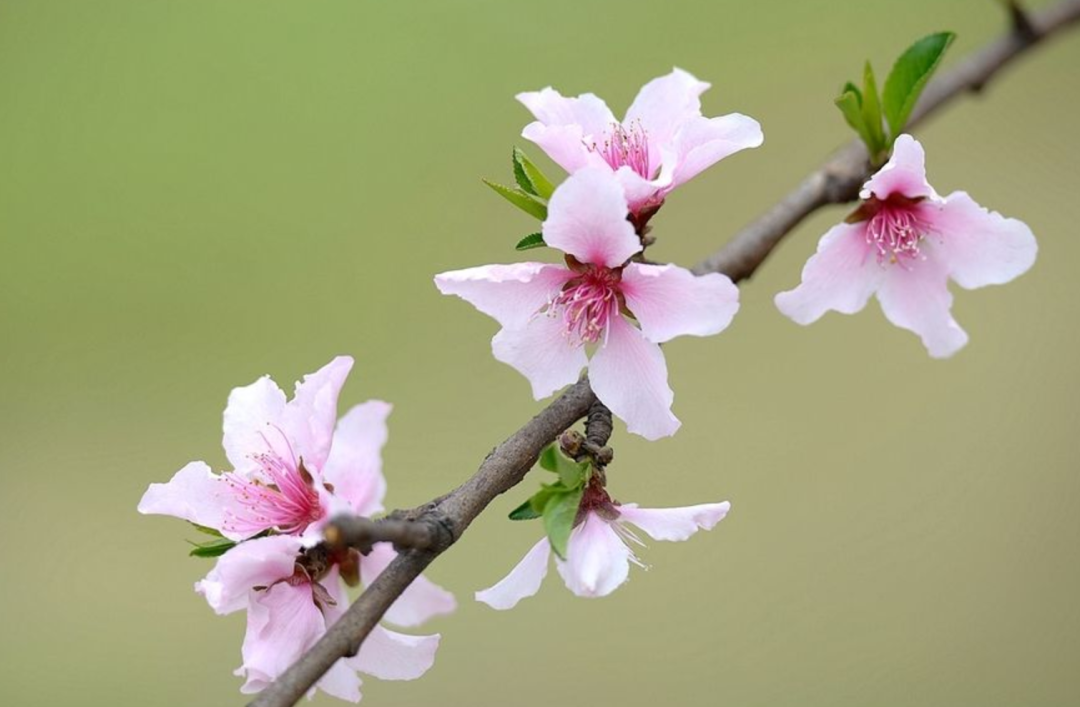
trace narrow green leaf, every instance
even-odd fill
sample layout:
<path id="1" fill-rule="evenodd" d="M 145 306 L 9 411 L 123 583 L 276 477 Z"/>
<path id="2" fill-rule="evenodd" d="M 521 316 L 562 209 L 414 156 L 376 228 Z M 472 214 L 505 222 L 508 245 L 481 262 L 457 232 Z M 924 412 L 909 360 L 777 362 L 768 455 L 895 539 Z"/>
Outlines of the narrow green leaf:
<path id="1" fill-rule="evenodd" d="M 864 120 L 858 94 L 851 91 L 847 91 L 835 99 L 835 103 L 843 115 L 848 125 L 854 129 L 859 136 L 867 145 L 868 149 L 872 151 L 872 139 Z"/>
<path id="2" fill-rule="evenodd" d="M 226 538 L 219 538 L 202 543 L 190 543 L 193 547 L 188 556 L 210 558 L 221 556 L 237 544 L 235 542 Z"/>
<path id="3" fill-rule="evenodd" d="M 512 156 L 512 163 L 515 180 L 520 189 L 533 196 L 537 196 L 538 193 L 525 171 L 521 158 L 523 155 L 518 148 L 514 148 Z"/>
<path id="4" fill-rule="evenodd" d="M 862 107 L 861 111 L 867 134 L 872 142 L 867 145 L 872 161 L 876 162 L 879 155 L 885 151 L 886 146 L 880 100 L 875 78 L 871 65 L 868 60 L 864 68 L 864 84 L 862 94 Z"/>
<path id="5" fill-rule="evenodd" d="M 197 531 L 215 537 L 220 538 L 224 536 L 217 530 L 209 527 L 189 522 Z"/>
<path id="6" fill-rule="evenodd" d="M 523 251 L 547 246 L 541 233 L 538 232 L 527 235 L 519 241 L 515 247 L 516 250 Z"/>
<path id="7" fill-rule="evenodd" d="M 513 162 L 515 178 L 521 188 L 528 193 L 546 200 L 550 198 L 555 188 L 553 184 L 531 160 L 518 148 L 514 148 L 513 155 Z"/>
<path id="8" fill-rule="evenodd" d="M 497 193 L 518 208 L 542 221 L 546 219 L 547 215 L 547 206 L 538 201 L 531 195 L 519 188 L 510 188 L 484 179 L 482 181 Z"/>
<path id="9" fill-rule="evenodd" d="M 858 105 L 861 107 L 863 100 L 862 94 L 859 88 L 852 82 L 848 81 L 842 89 L 841 94 L 847 93 L 849 92 L 855 94 Z"/>
<path id="10" fill-rule="evenodd" d="M 543 515 L 545 530 L 553 551 L 562 559 L 566 559 L 567 544 L 577 515 L 584 489 L 580 489 L 555 495 L 548 501 L 544 508 Z"/>
<path id="11" fill-rule="evenodd" d="M 531 497 L 509 513 L 509 519 L 517 521 L 520 520 L 531 520 L 542 517 L 542 513 L 534 508 Z"/>
<path id="12" fill-rule="evenodd" d="M 883 96 L 884 111 L 890 130 L 890 140 L 894 140 L 903 130 L 918 99 L 930 78 L 940 63 L 944 54 L 956 35 L 951 32 L 942 32 L 927 36 L 917 41 L 907 49 L 895 63 L 884 85 Z"/>

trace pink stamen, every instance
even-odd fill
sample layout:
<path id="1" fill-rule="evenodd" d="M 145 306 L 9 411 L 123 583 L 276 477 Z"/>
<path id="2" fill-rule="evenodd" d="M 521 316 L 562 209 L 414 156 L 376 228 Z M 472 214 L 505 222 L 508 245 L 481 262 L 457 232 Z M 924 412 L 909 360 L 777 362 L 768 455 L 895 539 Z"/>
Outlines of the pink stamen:
<path id="1" fill-rule="evenodd" d="M 649 156 L 649 149 L 647 133 L 638 120 L 628 127 L 617 123 L 612 124 L 611 130 L 600 147 L 595 142 L 588 148 L 600 154 L 611 167 L 616 170 L 623 166 L 627 166 L 645 179 L 652 179 L 652 174 Z"/>
<path id="2" fill-rule="evenodd" d="M 580 276 L 570 281 L 564 288 L 551 302 L 548 309 L 549 316 L 561 316 L 565 324 L 567 337 L 579 344 L 597 342 L 606 331 L 610 318 L 618 315 L 620 303 L 618 290 L 621 274 L 617 270 L 591 267 Z"/>
<path id="3" fill-rule="evenodd" d="M 868 222 L 865 236 L 867 243 L 876 248 L 878 262 L 882 264 L 886 262 L 896 263 L 921 257 L 920 243 L 930 230 L 918 216 L 914 209 L 907 205 L 885 204 Z"/>
<path id="4" fill-rule="evenodd" d="M 318 492 L 313 488 L 310 475 L 290 452 L 289 458 L 282 457 L 266 439 L 268 451 L 250 455 L 259 465 L 266 481 L 246 478 L 234 472 L 224 474 L 223 478 L 243 509 L 240 513 L 230 512 L 225 521 L 225 529 L 240 533 L 254 533 L 269 529 L 275 529 L 283 533 L 296 534 L 301 533 L 312 523 L 322 517 L 324 513 Z"/>

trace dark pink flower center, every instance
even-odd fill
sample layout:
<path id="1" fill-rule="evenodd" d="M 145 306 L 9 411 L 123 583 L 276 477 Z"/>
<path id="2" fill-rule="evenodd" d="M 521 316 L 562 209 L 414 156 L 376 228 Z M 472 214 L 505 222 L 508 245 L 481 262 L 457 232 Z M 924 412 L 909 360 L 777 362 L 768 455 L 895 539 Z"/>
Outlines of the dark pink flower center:
<path id="1" fill-rule="evenodd" d="M 884 202 L 866 224 L 865 240 L 876 249 L 879 263 L 900 263 L 921 257 L 920 243 L 930 230 L 911 204 Z"/>
<path id="2" fill-rule="evenodd" d="M 619 285 L 622 271 L 604 267 L 587 266 L 580 276 L 570 281 L 552 301 L 548 309 L 549 316 L 560 316 L 565 324 L 567 337 L 579 344 L 597 342 L 606 330 L 611 317 L 617 316 L 620 306 Z"/>
<path id="3" fill-rule="evenodd" d="M 614 171 L 626 165 L 645 179 L 651 179 L 652 173 L 650 162 L 647 133 L 638 120 L 627 126 L 615 122 L 605 137 L 602 145 L 593 144 L 590 149 L 599 153 Z"/>
<path id="4" fill-rule="evenodd" d="M 258 463 L 265 478 L 247 478 L 234 472 L 222 475 L 243 510 L 229 513 L 225 523 L 225 529 L 240 533 L 254 533 L 269 529 L 292 534 L 302 533 L 310 524 L 320 519 L 325 513 L 309 472 L 304 467 L 302 461 L 295 461 L 291 452 L 283 457 L 267 442 L 268 451 L 250 456 Z"/>

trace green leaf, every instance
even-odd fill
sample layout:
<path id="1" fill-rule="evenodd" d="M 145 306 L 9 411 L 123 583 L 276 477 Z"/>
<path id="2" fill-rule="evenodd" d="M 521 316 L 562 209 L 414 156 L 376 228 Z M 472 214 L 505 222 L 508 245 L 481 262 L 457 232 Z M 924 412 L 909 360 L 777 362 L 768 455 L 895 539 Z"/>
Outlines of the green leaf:
<path id="1" fill-rule="evenodd" d="M 883 98 L 884 111 L 890 130 L 890 139 L 894 140 L 903 130 L 918 99 L 930 78 L 940 63 L 945 52 L 956 36 L 951 32 L 942 32 L 927 36 L 917 41 L 907 49 L 895 63 L 884 85 Z"/>
<path id="2" fill-rule="evenodd" d="M 546 504 L 543 511 L 543 518 L 546 533 L 553 551 L 562 559 L 566 559 L 567 544 L 577 515 L 584 489 L 580 488 L 573 491 L 561 493 L 551 497 Z"/>
<path id="3" fill-rule="evenodd" d="M 516 250 L 523 251 L 547 246 L 541 233 L 538 232 L 527 235 L 519 241 L 515 247 Z"/>
<path id="4" fill-rule="evenodd" d="M 855 91 L 848 90 L 835 99 L 835 103 L 843 115 L 849 126 L 853 128 L 862 140 L 867 144 L 868 150 L 872 150 L 872 143 L 873 139 L 869 132 L 864 120 L 860 100 L 860 94 Z"/>
<path id="5" fill-rule="evenodd" d="M 546 219 L 547 215 L 547 209 L 546 205 L 536 200 L 536 198 L 519 188 L 510 188 L 484 179 L 482 181 L 497 193 L 518 208 L 542 221 Z"/>
<path id="6" fill-rule="evenodd" d="M 209 527 L 196 524 L 189 521 L 190 525 L 191 525 L 198 531 L 205 534 L 222 539 L 223 535 L 217 530 Z"/>
<path id="7" fill-rule="evenodd" d="M 561 455 L 558 451 L 557 445 L 552 443 L 542 451 L 539 460 L 539 465 L 545 470 L 557 473 L 558 471 L 559 459 Z"/>
<path id="8" fill-rule="evenodd" d="M 539 465 L 544 469 L 559 475 L 560 483 L 567 489 L 575 489 L 584 485 L 592 466 L 589 461 L 578 462 L 566 457 L 558 448 L 557 444 L 553 443 L 543 450 L 539 459 Z"/>
<path id="9" fill-rule="evenodd" d="M 527 156 L 518 148 L 514 148 L 513 155 L 513 166 L 515 179 L 523 191 L 546 200 L 550 198 L 555 188 L 553 184 Z"/>
<path id="10" fill-rule="evenodd" d="M 530 520 L 542 517 L 542 512 L 536 510 L 532 503 L 531 497 L 509 513 L 509 519 L 517 521 L 520 520 Z"/>
<path id="11" fill-rule="evenodd" d="M 237 544 L 233 541 L 222 537 L 202 543 L 189 542 L 193 547 L 188 556 L 210 558 L 221 556 Z"/>
<path id="12" fill-rule="evenodd" d="M 864 82 L 861 111 L 867 134 L 872 141 L 867 145 L 872 161 L 877 161 L 877 157 L 886 150 L 886 142 L 883 125 L 879 95 L 873 71 L 870 63 L 866 62 L 864 69 Z"/>

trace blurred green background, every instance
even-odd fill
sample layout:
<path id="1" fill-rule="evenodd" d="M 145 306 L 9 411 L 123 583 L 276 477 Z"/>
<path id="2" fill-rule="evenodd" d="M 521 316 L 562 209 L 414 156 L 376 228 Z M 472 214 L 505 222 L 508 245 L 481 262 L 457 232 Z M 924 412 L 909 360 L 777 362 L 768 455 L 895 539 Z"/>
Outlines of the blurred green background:
<path id="1" fill-rule="evenodd" d="M 620 114 L 643 82 L 678 65 L 715 84 L 703 100 L 707 116 L 740 110 L 763 122 L 766 145 L 729 159 L 676 193 L 655 221 L 655 257 L 693 264 L 780 197 L 849 135 L 831 99 L 870 57 L 881 74 L 915 37 L 944 28 L 960 33 L 948 64 L 1003 30 L 1003 12 L 990 0 L 666 2 L 329 2 L 4 0 L 0 5 L 0 516 L 0 704 L 242 705 L 236 677 L 244 618 L 217 618 L 190 588 L 211 563 L 186 557 L 191 530 L 177 520 L 136 515 L 143 489 L 196 458 L 221 468 L 220 417 L 229 390 L 270 372 L 284 386 L 342 352 L 358 358 L 341 407 L 379 396 L 396 404 L 386 458 L 390 506 L 414 506 L 464 480 L 492 447 L 538 409 L 523 378 L 489 356 L 494 322 L 432 287 L 436 271 L 519 259 L 511 245 L 534 225 L 480 185 L 481 175 L 509 180 L 509 154 L 529 116 L 512 95 L 551 84 L 570 94 L 595 90 Z M 611 489 L 623 501 L 673 506 L 728 498 L 734 510 L 717 529 L 683 544 L 652 543 L 640 555 L 651 566 L 606 600 L 577 600 L 552 572 L 539 595 L 504 614 L 471 601 L 471 593 L 503 577 L 539 535 L 540 526 L 504 520 L 528 487 L 500 499 L 429 573 L 461 599 L 458 614 L 431 624 L 444 638 L 436 667 L 414 684 L 365 680 L 365 704 L 378 705 L 850 705 L 1066 705 L 1080 700 L 1077 317 L 1080 312 L 1076 115 L 1080 102 L 1080 32 L 1040 49 L 977 98 L 964 98 L 920 131 L 937 190 L 967 189 L 982 204 L 1028 221 L 1040 240 L 1041 257 L 1032 272 L 1007 287 L 958 294 L 954 312 L 973 341 L 951 361 L 931 361 L 915 336 L 888 326 L 874 303 L 859 317 L 832 315 L 807 330 L 778 315 L 770 298 L 793 284 L 822 231 L 846 212 L 830 208 L 799 228 L 743 291 L 743 311 L 722 337 L 678 340 L 666 348 L 682 431 L 654 445 L 617 431 Z"/>

